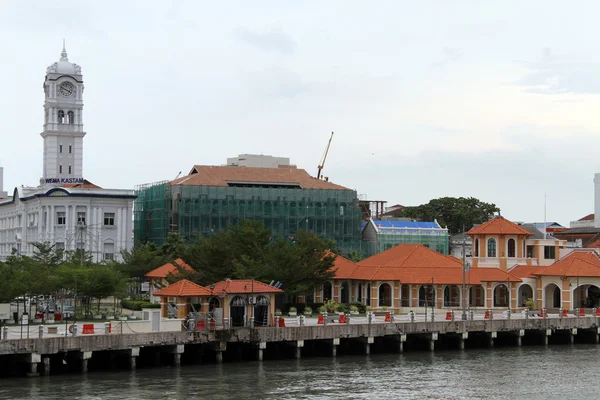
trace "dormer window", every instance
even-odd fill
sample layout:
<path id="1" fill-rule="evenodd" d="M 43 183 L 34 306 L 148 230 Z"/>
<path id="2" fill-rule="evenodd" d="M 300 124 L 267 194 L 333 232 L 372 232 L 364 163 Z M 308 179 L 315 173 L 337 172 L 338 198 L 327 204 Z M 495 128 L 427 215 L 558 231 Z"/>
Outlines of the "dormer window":
<path id="1" fill-rule="evenodd" d="M 496 239 L 492 238 L 489 238 L 487 242 L 487 257 L 496 257 L 497 255 L 496 249 L 497 249 L 496 243 Z"/>
<path id="2" fill-rule="evenodd" d="M 59 124 L 63 124 L 65 120 L 65 114 L 63 110 L 59 110 L 58 113 L 58 122 Z"/>

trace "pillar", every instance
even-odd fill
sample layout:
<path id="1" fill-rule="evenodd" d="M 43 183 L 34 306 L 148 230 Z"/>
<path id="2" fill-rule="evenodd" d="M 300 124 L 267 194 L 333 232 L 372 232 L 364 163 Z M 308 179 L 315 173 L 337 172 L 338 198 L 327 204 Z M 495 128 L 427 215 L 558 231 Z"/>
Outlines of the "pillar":
<path id="1" fill-rule="evenodd" d="M 331 352 L 332 357 L 336 357 L 337 353 L 337 345 L 338 347 L 340 343 L 340 339 L 338 338 L 334 338 L 332 341 L 332 354 Z"/>
<path id="2" fill-rule="evenodd" d="M 259 361 L 263 361 L 263 353 L 265 348 L 266 350 L 266 342 L 260 342 L 259 345 L 257 352 L 257 360 Z"/>
<path id="3" fill-rule="evenodd" d="M 549 335 L 550 337 L 552 333 L 551 329 L 546 329 L 545 335 L 543 337 L 543 344 L 546 346 L 548 346 L 549 340 Z"/>
<path id="4" fill-rule="evenodd" d="M 92 356 L 92 352 L 90 351 L 86 352 L 81 352 L 80 354 L 81 368 L 81 372 L 86 373 L 88 372 L 88 361 Z"/>
<path id="5" fill-rule="evenodd" d="M 459 348 L 460 350 L 464 350 L 465 346 L 465 342 L 468 338 L 468 332 L 463 332 L 460 337 L 459 340 Z"/>
<path id="6" fill-rule="evenodd" d="M 494 347 L 494 341 L 497 337 L 497 332 L 495 331 L 491 331 L 489 335 L 489 347 Z"/>
<path id="7" fill-rule="evenodd" d="M 137 356 L 138 358 L 140 352 L 140 348 L 138 347 L 132 347 L 129 351 L 129 369 L 131 370 L 135 370 L 136 368 L 136 364 Z"/>
<path id="8" fill-rule="evenodd" d="M 404 343 L 406 340 L 406 334 L 402 334 L 400 335 L 399 336 L 399 346 L 398 348 L 400 353 L 404 352 L 403 351 L 403 347 Z"/>
<path id="9" fill-rule="evenodd" d="M 516 341 L 516 345 L 519 347 L 521 347 L 522 343 L 522 337 L 524 336 L 525 332 L 525 330 L 521 329 L 517 331 Z"/>
<path id="10" fill-rule="evenodd" d="M 577 335 L 577 328 L 572 328 L 571 332 L 570 333 L 570 343 L 573 344 L 574 344 L 575 340 L 575 336 Z"/>
<path id="11" fill-rule="evenodd" d="M 223 351 L 219 350 L 217 350 L 216 353 L 216 363 L 218 364 L 222 364 L 223 362 Z"/>
<path id="12" fill-rule="evenodd" d="M 38 369 L 38 365 L 41 361 L 41 355 L 36 353 L 25 354 L 25 361 L 28 365 L 27 371 L 26 374 L 27 377 L 35 377 L 39 376 Z"/>
<path id="13" fill-rule="evenodd" d="M 365 353 L 366 355 L 370 355 L 370 345 L 374 343 L 374 337 L 367 337 L 367 340 L 365 346 Z"/>
<path id="14" fill-rule="evenodd" d="M 298 340 L 296 344 L 295 358 L 298 359 L 302 358 L 301 357 L 301 350 L 303 346 L 304 348 L 304 340 Z"/>
<path id="15" fill-rule="evenodd" d="M 429 349 L 430 351 L 434 351 L 435 349 L 435 341 L 439 340 L 438 339 L 438 333 L 436 332 L 432 333 L 429 339 Z"/>
<path id="16" fill-rule="evenodd" d="M 179 344 L 174 346 L 170 348 L 170 351 L 173 355 L 173 365 L 176 367 L 180 367 L 181 363 L 181 354 L 183 354 L 185 349 L 185 347 L 183 344 Z"/>
<path id="17" fill-rule="evenodd" d="M 50 361 L 51 361 L 50 357 L 47 356 L 42 358 L 42 368 L 43 366 L 42 374 L 46 376 L 50 375 L 51 366 L 50 365 Z"/>

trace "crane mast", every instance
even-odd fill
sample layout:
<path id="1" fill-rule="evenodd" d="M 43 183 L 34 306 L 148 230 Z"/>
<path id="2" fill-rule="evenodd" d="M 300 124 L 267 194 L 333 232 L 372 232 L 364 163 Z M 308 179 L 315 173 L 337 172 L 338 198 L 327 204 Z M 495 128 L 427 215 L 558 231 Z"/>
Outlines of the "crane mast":
<path id="1" fill-rule="evenodd" d="M 322 158 L 321 162 L 318 166 L 317 180 L 321 178 L 321 174 L 325 164 L 328 153 L 334 133 L 332 130 L 330 138 L 327 145 L 325 152 Z"/>

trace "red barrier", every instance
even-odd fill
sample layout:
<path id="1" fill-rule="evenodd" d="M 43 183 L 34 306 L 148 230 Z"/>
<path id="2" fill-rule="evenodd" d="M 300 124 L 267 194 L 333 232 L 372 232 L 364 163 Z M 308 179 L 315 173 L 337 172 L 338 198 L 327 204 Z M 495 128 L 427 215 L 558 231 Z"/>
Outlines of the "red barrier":
<path id="1" fill-rule="evenodd" d="M 196 324 L 196 330 L 205 330 L 206 328 L 206 324 L 204 319 L 200 319 L 202 320 L 198 320 Z"/>
<path id="2" fill-rule="evenodd" d="M 540 311 L 540 318 L 546 318 L 548 317 L 547 312 L 546 310 L 542 309 Z"/>
<path id="3" fill-rule="evenodd" d="M 446 313 L 446 317 L 445 319 L 449 321 L 450 320 L 452 320 L 452 313 L 453 312 L 449 311 Z"/>
<path id="4" fill-rule="evenodd" d="M 386 313 L 385 318 L 385 322 L 391 322 L 391 315 L 390 313 Z"/>
<path id="5" fill-rule="evenodd" d="M 568 317 L 567 311 L 566 309 L 562 309 L 562 317 Z"/>
<path id="6" fill-rule="evenodd" d="M 209 323 L 209 326 L 211 330 L 215 330 L 215 320 L 211 319 Z"/>
<path id="7" fill-rule="evenodd" d="M 279 321 L 278 325 L 280 328 L 284 328 L 285 326 L 285 319 L 281 317 L 279 317 Z"/>
<path id="8" fill-rule="evenodd" d="M 108 325 L 108 332 L 109 334 L 112 333 L 112 322 L 109 322 Z"/>
<path id="9" fill-rule="evenodd" d="M 595 315 L 596 317 L 600 317 L 600 308 L 596 308 L 595 311 Z"/>
<path id="10" fill-rule="evenodd" d="M 54 318 L 56 322 L 61 321 L 62 321 L 62 313 L 55 313 L 54 316 Z"/>
<path id="11" fill-rule="evenodd" d="M 347 318 L 345 314 L 341 314 L 340 316 L 339 314 L 339 323 L 347 323 Z"/>
<path id="12" fill-rule="evenodd" d="M 320 325 L 324 324 L 324 317 L 323 315 L 319 315 L 318 318 L 318 324 L 322 324 Z"/>
<path id="13" fill-rule="evenodd" d="M 490 311 L 488 310 L 485 311 L 484 319 L 490 319 Z"/>
<path id="14" fill-rule="evenodd" d="M 94 324 L 83 324 L 82 334 L 93 334 L 95 333 L 94 328 Z"/>
<path id="15" fill-rule="evenodd" d="M 582 308 L 580 308 L 579 311 L 579 315 L 580 317 L 584 317 L 585 315 L 585 310 Z"/>

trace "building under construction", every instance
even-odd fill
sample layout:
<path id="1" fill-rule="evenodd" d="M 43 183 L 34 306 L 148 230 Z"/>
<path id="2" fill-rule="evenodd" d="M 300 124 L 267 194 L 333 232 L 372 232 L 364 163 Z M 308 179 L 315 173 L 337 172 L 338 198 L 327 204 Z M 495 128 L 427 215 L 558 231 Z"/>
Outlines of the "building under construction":
<path id="1" fill-rule="evenodd" d="M 293 238 L 296 231 L 304 230 L 335 241 L 338 247 L 345 252 L 354 251 L 362 252 L 361 239 L 361 211 L 356 191 L 330 182 L 312 177 L 304 170 L 289 166 L 280 166 L 276 168 L 258 168 L 235 166 L 194 166 L 188 175 L 174 180 L 145 185 L 137 187 L 134 209 L 135 242 L 150 241 L 161 245 L 169 232 L 178 232 L 188 240 L 226 230 L 231 225 L 235 225 L 244 219 L 262 221 L 273 233 L 273 237 Z"/>

